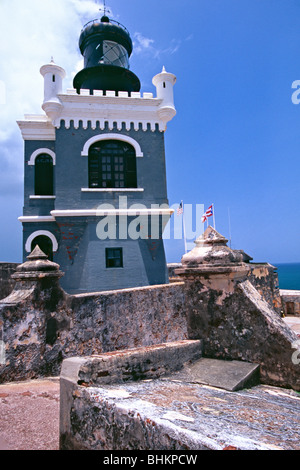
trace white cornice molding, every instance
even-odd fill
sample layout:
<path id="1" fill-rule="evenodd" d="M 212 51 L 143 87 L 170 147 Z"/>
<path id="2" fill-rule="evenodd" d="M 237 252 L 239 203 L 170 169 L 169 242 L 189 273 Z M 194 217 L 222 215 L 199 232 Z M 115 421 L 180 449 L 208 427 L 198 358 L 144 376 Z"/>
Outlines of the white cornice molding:
<path id="1" fill-rule="evenodd" d="M 123 123 L 128 131 L 133 126 L 138 131 L 141 125 L 143 130 L 147 130 L 149 125 L 153 132 L 157 126 L 162 133 L 166 128 L 166 123 L 159 116 L 159 111 L 162 101 L 161 99 L 153 98 L 152 93 L 145 93 L 142 95 L 139 93 L 132 93 L 130 98 L 126 92 L 120 93 L 117 97 L 115 92 L 108 92 L 104 97 L 101 91 L 96 92 L 92 95 L 89 94 L 89 90 L 82 90 L 79 96 L 75 90 L 69 90 L 67 94 L 59 94 L 58 97 L 63 106 L 60 116 L 54 122 L 54 126 L 59 128 L 64 120 L 66 129 L 71 126 L 71 121 L 73 121 L 74 128 L 78 128 L 81 120 L 83 128 L 87 128 L 90 122 L 92 128 L 95 129 L 99 125 L 101 129 L 104 129 L 107 122 L 110 130 L 114 128 L 115 123 L 117 123 L 117 128 L 121 131 Z"/>
<path id="2" fill-rule="evenodd" d="M 117 216 L 129 216 L 152 215 L 170 215 L 174 213 L 174 210 L 170 208 L 168 209 L 161 209 L 157 208 L 153 209 L 142 209 L 136 208 L 138 209 L 98 209 L 66 210 L 55 210 L 51 211 L 51 215 L 55 218 L 60 217 L 101 217 L 110 215 Z"/>
<path id="3" fill-rule="evenodd" d="M 84 192 L 143 192 L 144 190 L 144 188 L 81 188 L 81 191 Z"/>
<path id="4" fill-rule="evenodd" d="M 165 108 L 162 99 L 154 98 L 152 93 L 144 93 L 142 96 L 139 92 L 133 93 L 129 96 L 127 92 L 119 92 L 118 97 L 114 91 L 107 91 L 104 97 L 102 91 L 95 91 L 93 95 L 89 95 L 89 90 L 82 90 L 79 96 L 75 90 L 71 89 L 66 93 L 58 94 L 57 97 L 62 105 L 59 116 L 53 122 L 46 115 L 25 115 L 23 120 L 17 121 L 19 126 L 24 140 L 55 140 L 55 128 L 61 128 L 63 120 L 65 128 L 70 128 L 72 124 L 76 130 L 81 125 L 85 129 L 90 125 L 92 129 L 96 129 L 98 125 L 103 131 L 107 124 L 110 131 L 116 128 L 121 131 L 124 125 L 127 131 L 133 129 L 137 131 L 141 128 L 145 131 L 149 128 L 154 132 L 157 128 L 163 133 L 166 129 L 167 122 L 171 120 L 168 112 L 163 112 Z"/>
<path id="5" fill-rule="evenodd" d="M 55 141 L 55 128 L 51 122 L 46 116 L 42 115 L 25 115 L 24 120 L 16 121 L 21 131 L 22 136 L 24 140 L 39 140 L 46 141 L 44 140 Z"/>
<path id="6" fill-rule="evenodd" d="M 22 216 L 17 219 L 22 223 L 32 223 L 39 222 L 37 223 L 50 222 L 55 222 L 55 218 L 52 216 Z"/>
<path id="7" fill-rule="evenodd" d="M 35 195 L 31 195 L 30 194 L 29 199 L 40 199 L 38 200 L 43 199 L 47 200 L 50 199 L 56 199 L 56 196 L 53 195 L 53 196 L 36 195 Z"/>
<path id="8" fill-rule="evenodd" d="M 143 208 L 129 209 L 102 209 L 98 209 L 66 210 L 54 210 L 50 212 L 51 216 L 22 216 L 17 219 L 22 223 L 33 223 L 40 222 L 38 223 L 49 222 L 55 222 L 57 217 L 102 217 L 110 215 L 117 216 L 139 216 L 148 215 L 152 216 L 157 215 L 163 215 L 161 216 L 171 215 L 174 213 L 174 209 L 168 208 L 149 208 L 141 209 Z"/>

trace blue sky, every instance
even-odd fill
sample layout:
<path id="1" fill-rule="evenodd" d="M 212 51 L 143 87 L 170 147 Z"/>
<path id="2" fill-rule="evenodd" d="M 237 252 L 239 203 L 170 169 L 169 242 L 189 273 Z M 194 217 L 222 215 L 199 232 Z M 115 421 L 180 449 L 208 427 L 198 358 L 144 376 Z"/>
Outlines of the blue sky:
<path id="1" fill-rule="evenodd" d="M 168 191 L 170 206 L 177 203 L 215 205 L 216 230 L 229 238 L 228 212 L 230 213 L 232 248 L 245 250 L 256 262 L 300 262 L 299 172 L 300 136 L 300 106 L 292 102 L 293 82 L 300 79 L 300 27 L 300 0 L 142 0 L 106 0 L 112 17 L 126 26 L 134 42 L 134 51 L 130 62 L 131 68 L 140 78 L 143 91 L 155 92 L 151 78 L 164 67 L 178 77 L 174 90 L 177 115 L 169 125 L 165 136 Z M 42 113 L 43 83 L 38 69 L 53 56 L 57 64 L 65 68 L 67 75 L 64 86 L 70 88 L 75 72 L 80 69 L 81 57 L 78 48 L 78 38 L 83 24 L 96 17 L 101 2 L 82 0 L 2 0 L 0 7 L 0 82 L 0 143 L 1 147 L 0 202 L 1 225 L 0 238 L 0 261 L 21 261 L 22 228 L 18 218 L 22 214 L 23 196 L 23 142 L 16 122 L 26 114 Z M 184 249 L 183 241 L 170 240 L 166 244 L 168 262 L 179 262 Z"/>

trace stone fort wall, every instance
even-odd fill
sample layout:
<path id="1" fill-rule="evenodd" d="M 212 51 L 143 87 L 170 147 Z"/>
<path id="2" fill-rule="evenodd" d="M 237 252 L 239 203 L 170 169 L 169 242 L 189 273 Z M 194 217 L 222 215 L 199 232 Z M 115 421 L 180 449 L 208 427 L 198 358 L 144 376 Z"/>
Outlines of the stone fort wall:
<path id="1" fill-rule="evenodd" d="M 204 274 L 186 271 L 182 277 L 175 276 L 170 284 L 89 294 L 69 295 L 60 286 L 59 280 L 62 275 L 58 265 L 47 260 L 34 258 L 19 266 L 12 280 L 16 283 L 11 294 L 0 302 L 0 341 L 3 346 L 0 361 L 0 383 L 59 375 L 63 360 L 70 357 L 87 356 L 108 352 L 186 340 L 203 340 L 203 354 L 209 357 L 255 362 L 261 364 L 262 382 L 300 389 L 298 367 L 292 360 L 297 338 L 283 321 L 277 304 L 279 292 L 273 267 L 269 265 L 250 266 L 245 263 L 237 266 L 242 272 L 242 277 L 236 279 L 236 275 L 213 273 Z"/>
<path id="2" fill-rule="evenodd" d="M 11 277 L 11 275 L 15 272 L 18 265 L 17 263 L 7 263 L 1 262 L 0 265 L 0 299 L 2 299 L 9 295 L 12 291 L 15 283 L 14 281 Z"/>

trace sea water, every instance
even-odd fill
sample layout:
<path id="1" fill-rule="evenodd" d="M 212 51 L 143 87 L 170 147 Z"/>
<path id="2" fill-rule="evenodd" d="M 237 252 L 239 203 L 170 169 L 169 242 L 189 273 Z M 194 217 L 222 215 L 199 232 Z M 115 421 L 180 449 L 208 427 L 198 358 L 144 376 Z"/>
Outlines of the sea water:
<path id="1" fill-rule="evenodd" d="M 277 268 L 279 283 L 279 288 L 281 289 L 296 290 L 300 290 L 300 263 L 283 263 L 275 264 L 271 263 Z"/>

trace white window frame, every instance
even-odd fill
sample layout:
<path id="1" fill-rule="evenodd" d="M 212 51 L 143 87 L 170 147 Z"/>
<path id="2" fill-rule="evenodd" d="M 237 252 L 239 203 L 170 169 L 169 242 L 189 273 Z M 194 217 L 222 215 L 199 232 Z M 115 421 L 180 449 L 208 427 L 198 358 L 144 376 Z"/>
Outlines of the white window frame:
<path id="1" fill-rule="evenodd" d="M 52 157 L 54 167 L 56 164 L 56 154 L 51 150 L 47 148 L 41 148 L 39 149 L 38 149 L 32 153 L 28 163 L 29 166 L 33 166 L 35 165 L 35 161 L 38 156 L 42 154 L 46 154 Z"/>
<path id="2" fill-rule="evenodd" d="M 123 141 L 128 143 L 134 147 L 136 153 L 136 157 L 142 157 L 144 156 L 140 146 L 138 142 L 134 139 L 126 135 L 113 133 L 104 133 L 106 134 L 101 134 L 94 136 L 87 141 L 86 142 L 81 153 L 82 156 L 88 156 L 89 152 L 89 148 L 95 143 L 100 141 L 113 140 Z"/>
<path id="3" fill-rule="evenodd" d="M 36 237 L 41 236 L 45 236 L 51 239 L 52 243 L 53 252 L 57 252 L 58 248 L 58 243 L 55 236 L 50 232 L 45 230 L 40 230 L 32 233 L 27 239 L 25 244 L 25 248 L 26 252 L 30 253 L 31 251 L 31 246 L 32 242 Z"/>

